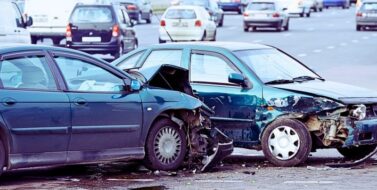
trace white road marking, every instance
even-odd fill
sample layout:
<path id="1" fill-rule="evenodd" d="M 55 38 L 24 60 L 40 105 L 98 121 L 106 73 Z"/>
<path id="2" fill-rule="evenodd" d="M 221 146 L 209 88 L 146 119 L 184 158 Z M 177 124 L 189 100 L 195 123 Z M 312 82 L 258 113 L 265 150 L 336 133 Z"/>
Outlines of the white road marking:
<path id="1" fill-rule="evenodd" d="M 282 183 L 287 184 L 333 184 L 336 182 L 332 181 L 285 181 Z"/>
<path id="2" fill-rule="evenodd" d="M 358 40 L 352 40 L 353 43 L 358 43 L 360 41 Z"/>
<path id="3" fill-rule="evenodd" d="M 370 38 L 367 36 L 363 36 L 362 39 L 367 40 Z"/>
<path id="4" fill-rule="evenodd" d="M 301 57 L 306 57 L 308 55 L 304 53 L 300 53 L 302 54 L 299 54 L 296 56 Z"/>
<path id="5" fill-rule="evenodd" d="M 323 51 L 321 49 L 317 49 L 312 51 L 315 53 L 321 53 Z"/>
<path id="6" fill-rule="evenodd" d="M 316 29 L 312 28 L 309 28 L 305 30 L 309 31 L 314 31 Z"/>
<path id="7" fill-rule="evenodd" d="M 290 33 L 287 33 L 283 34 L 283 36 L 287 37 L 293 35 Z"/>
<path id="8" fill-rule="evenodd" d="M 341 46 L 347 46 L 349 44 L 345 43 L 340 43 Z"/>
<path id="9" fill-rule="evenodd" d="M 242 183 L 245 181 L 239 180 L 195 180 L 195 182 L 206 183 Z"/>
<path id="10" fill-rule="evenodd" d="M 377 37 L 377 34 L 372 34 L 372 36 Z"/>
<path id="11" fill-rule="evenodd" d="M 238 28 L 239 27 L 234 26 L 227 28 L 230 30 L 234 30 Z"/>
<path id="12" fill-rule="evenodd" d="M 328 46 L 327 49 L 334 49 L 336 47 L 334 46 Z"/>

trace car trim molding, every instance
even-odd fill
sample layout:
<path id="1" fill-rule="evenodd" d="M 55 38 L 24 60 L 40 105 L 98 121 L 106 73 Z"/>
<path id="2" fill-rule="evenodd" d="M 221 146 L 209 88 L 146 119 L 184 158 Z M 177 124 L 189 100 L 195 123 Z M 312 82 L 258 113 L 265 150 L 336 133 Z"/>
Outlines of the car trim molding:
<path id="1" fill-rule="evenodd" d="M 20 135 L 27 135 L 44 134 L 68 134 L 68 126 L 64 126 L 66 127 L 46 127 L 20 128 L 12 128 L 11 131 L 13 134 Z"/>
<path id="2" fill-rule="evenodd" d="M 139 125 L 104 125 L 102 126 L 73 126 L 72 129 L 72 134 L 79 134 L 98 133 L 107 133 L 112 132 L 110 133 L 119 132 L 132 132 L 136 131 L 142 127 Z"/>

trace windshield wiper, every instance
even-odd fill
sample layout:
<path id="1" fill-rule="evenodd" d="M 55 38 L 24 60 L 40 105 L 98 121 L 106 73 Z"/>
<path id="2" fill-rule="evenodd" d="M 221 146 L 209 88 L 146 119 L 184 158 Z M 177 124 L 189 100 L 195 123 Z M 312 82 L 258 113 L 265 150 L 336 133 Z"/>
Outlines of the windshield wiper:
<path id="1" fill-rule="evenodd" d="M 298 76 L 300 77 L 296 77 L 292 79 L 293 81 L 298 82 L 302 82 L 306 81 L 319 79 L 320 80 L 324 81 L 324 80 L 323 78 L 308 76 Z"/>
<path id="2" fill-rule="evenodd" d="M 278 80 L 274 80 L 266 82 L 265 84 L 281 84 L 294 83 L 295 81 L 294 80 L 286 79 L 276 79 Z"/>

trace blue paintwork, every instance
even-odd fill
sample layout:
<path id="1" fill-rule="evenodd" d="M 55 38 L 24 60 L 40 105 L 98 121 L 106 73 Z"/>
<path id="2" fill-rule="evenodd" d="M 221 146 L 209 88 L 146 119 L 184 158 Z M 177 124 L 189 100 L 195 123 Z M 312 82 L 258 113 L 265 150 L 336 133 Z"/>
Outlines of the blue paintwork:
<path id="1" fill-rule="evenodd" d="M 348 0 L 323 0 L 323 6 L 326 7 L 340 7 L 347 6 Z"/>
<path id="2" fill-rule="evenodd" d="M 252 50 L 257 49 L 273 48 L 272 47 L 255 44 L 214 42 L 216 43 L 180 43 L 159 45 L 155 45 L 145 48 L 139 49 L 114 61 L 113 65 L 119 64 L 137 52 L 144 51 L 144 53 L 138 61 L 135 66 L 141 68 L 151 51 L 158 50 L 181 49 L 183 52 L 181 62 L 183 68 L 189 69 L 190 63 L 191 51 L 201 51 L 221 55 L 234 64 L 252 85 L 247 87 L 213 84 L 191 83 L 192 87 L 196 91 L 203 102 L 215 111 L 215 115 L 212 119 L 213 124 L 234 140 L 235 146 L 244 147 L 252 147 L 260 145 L 260 139 L 266 126 L 277 119 L 282 117 L 297 118 L 302 118 L 313 115 L 320 115 L 327 111 L 334 110 L 347 107 L 347 105 L 365 104 L 377 104 L 377 92 L 349 85 L 327 81 L 316 80 L 298 83 L 294 83 L 282 85 L 265 85 L 254 72 L 231 52 L 244 49 Z M 365 120 L 356 122 L 356 130 L 354 130 L 352 124 L 348 123 L 346 127 L 350 134 L 348 137 L 344 146 L 348 146 L 357 145 L 362 143 L 373 144 L 377 143 L 377 138 L 368 141 L 358 142 L 357 136 L 364 131 L 372 131 L 375 138 L 377 134 L 377 121 L 373 118 L 366 118 Z M 275 102 L 285 102 L 287 106 L 277 106 Z M 272 110 L 266 109 L 272 106 Z M 155 60 L 154 64 L 159 61 Z"/>
<path id="3" fill-rule="evenodd" d="M 4 89 L 0 82 L 0 136 L 9 151 L 7 167 L 11 169 L 35 166 L 51 165 L 121 159 L 144 159 L 144 149 L 146 137 L 152 124 L 159 115 L 166 111 L 177 110 L 194 110 L 204 105 L 201 101 L 186 94 L 176 91 L 153 88 L 143 85 L 139 91 L 126 90 L 122 92 L 107 93 L 81 92 L 69 91 L 59 70 L 51 55 L 72 57 L 100 67 L 106 70 L 124 81 L 125 88 L 130 89 L 131 81 L 136 81 L 134 77 L 100 59 L 95 58 L 88 54 L 72 50 L 47 46 L 33 46 L 2 44 L 0 48 L 0 63 L 9 56 L 21 56 L 28 51 L 30 55 L 38 51 L 39 55 L 44 55 L 57 83 L 58 90 L 52 91 L 46 91 L 19 89 Z M 15 104 L 6 105 L 9 101 Z M 147 108 L 153 108 L 149 112 Z"/>
<path id="4" fill-rule="evenodd" d="M 240 9 L 240 7 L 244 6 L 240 3 L 242 2 L 218 2 L 218 4 L 221 10 L 222 9 L 224 11 L 239 11 Z"/>

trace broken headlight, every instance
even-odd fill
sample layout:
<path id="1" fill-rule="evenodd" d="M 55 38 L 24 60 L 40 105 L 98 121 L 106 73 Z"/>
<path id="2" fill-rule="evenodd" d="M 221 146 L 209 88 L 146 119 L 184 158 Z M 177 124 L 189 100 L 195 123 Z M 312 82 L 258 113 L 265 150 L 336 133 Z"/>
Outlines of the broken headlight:
<path id="1" fill-rule="evenodd" d="M 366 106 L 362 104 L 361 105 L 357 105 L 353 106 L 353 107 L 350 111 L 350 116 L 358 120 L 362 120 L 366 118 Z"/>

